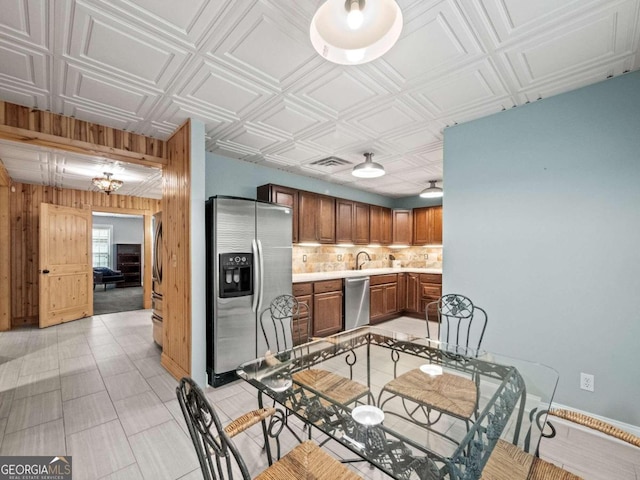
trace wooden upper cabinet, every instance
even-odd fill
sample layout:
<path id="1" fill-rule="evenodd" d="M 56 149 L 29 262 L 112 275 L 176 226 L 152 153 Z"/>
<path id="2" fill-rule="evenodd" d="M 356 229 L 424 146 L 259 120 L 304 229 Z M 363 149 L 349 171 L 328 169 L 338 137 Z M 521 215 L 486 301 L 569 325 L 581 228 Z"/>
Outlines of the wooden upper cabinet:
<path id="1" fill-rule="evenodd" d="M 443 242 L 443 211 L 442 206 L 431 207 L 430 220 L 430 244 L 437 244 L 441 245 Z"/>
<path id="2" fill-rule="evenodd" d="M 298 191 L 298 242 L 315 242 L 332 244 L 336 242 L 335 207 L 335 198 L 304 191 Z"/>
<path id="3" fill-rule="evenodd" d="M 387 245 L 392 244 L 393 234 L 392 211 L 390 208 L 373 205 L 369 205 L 370 215 L 370 231 L 370 243 L 374 244 Z"/>
<path id="4" fill-rule="evenodd" d="M 336 199 L 336 243 L 353 243 L 354 239 L 354 202 L 342 199 Z"/>
<path id="5" fill-rule="evenodd" d="M 292 239 L 293 243 L 298 243 L 298 190 L 286 187 L 269 184 L 267 185 L 259 186 L 257 189 L 257 200 L 267 201 L 291 207 L 292 209 Z"/>
<path id="6" fill-rule="evenodd" d="M 413 211 L 413 245 L 442 244 L 442 206 L 429 207 L 415 208 Z"/>
<path id="7" fill-rule="evenodd" d="M 336 243 L 369 244 L 369 205 L 344 199 L 336 199 Z"/>
<path id="8" fill-rule="evenodd" d="M 358 244 L 370 244 L 370 206 L 367 204 L 354 202 L 354 228 L 353 243 Z"/>
<path id="9" fill-rule="evenodd" d="M 413 209 L 413 239 L 412 243 L 415 245 L 423 245 L 429 243 L 429 224 L 428 220 L 429 216 L 429 207 L 425 207 L 421 208 L 417 208 Z"/>
<path id="10" fill-rule="evenodd" d="M 411 235 L 412 226 L 411 222 L 412 214 L 411 210 L 393 210 L 393 230 L 392 243 L 395 244 L 410 245 L 412 241 L 412 233 Z"/>

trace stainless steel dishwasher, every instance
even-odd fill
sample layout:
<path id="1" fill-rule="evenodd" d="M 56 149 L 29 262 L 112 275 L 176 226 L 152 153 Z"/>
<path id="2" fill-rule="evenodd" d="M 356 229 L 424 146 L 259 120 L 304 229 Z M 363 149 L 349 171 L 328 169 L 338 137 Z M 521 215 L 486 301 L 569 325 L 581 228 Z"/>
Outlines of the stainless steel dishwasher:
<path id="1" fill-rule="evenodd" d="M 366 277 L 361 277 L 345 278 L 345 330 L 349 330 L 360 326 L 369 324 L 370 300 L 370 280 L 367 275 Z"/>

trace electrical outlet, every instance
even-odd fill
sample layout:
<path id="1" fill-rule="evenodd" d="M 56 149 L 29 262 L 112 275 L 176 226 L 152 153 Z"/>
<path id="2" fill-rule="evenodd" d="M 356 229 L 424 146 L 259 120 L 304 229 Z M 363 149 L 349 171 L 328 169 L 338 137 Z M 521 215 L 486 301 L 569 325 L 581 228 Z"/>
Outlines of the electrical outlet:
<path id="1" fill-rule="evenodd" d="M 342 261 L 343 257 L 341 254 L 338 254 L 337 257 L 337 261 L 340 261 L 338 262 Z"/>
<path id="2" fill-rule="evenodd" d="M 581 373 L 580 376 L 580 388 L 587 391 L 594 392 L 594 375 L 585 373 Z"/>
<path id="3" fill-rule="evenodd" d="M 424 254 L 424 259 L 427 260 L 428 260 L 429 256 L 429 254 Z"/>
<path id="4" fill-rule="evenodd" d="M 305 262 L 307 262 L 307 255 L 303 255 L 302 261 Z"/>

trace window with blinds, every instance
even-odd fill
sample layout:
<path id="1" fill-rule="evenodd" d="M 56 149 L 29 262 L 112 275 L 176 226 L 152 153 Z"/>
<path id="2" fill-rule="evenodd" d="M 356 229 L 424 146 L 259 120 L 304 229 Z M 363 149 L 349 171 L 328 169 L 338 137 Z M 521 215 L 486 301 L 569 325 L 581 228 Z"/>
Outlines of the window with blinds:
<path id="1" fill-rule="evenodd" d="M 93 267 L 111 267 L 111 254 L 112 232 L 112 225 L 94 225 L 92 232 L 92 241 L 93 247 L 92 251 L 93 255 Z"/>

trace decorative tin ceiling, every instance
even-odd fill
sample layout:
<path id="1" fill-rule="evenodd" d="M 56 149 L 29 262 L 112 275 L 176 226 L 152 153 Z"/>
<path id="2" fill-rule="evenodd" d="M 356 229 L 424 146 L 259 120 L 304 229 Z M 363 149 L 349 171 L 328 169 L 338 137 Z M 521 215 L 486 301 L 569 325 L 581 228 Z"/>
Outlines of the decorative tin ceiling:
<path id="1" fill-rule="evenodd" d="M 399 42 L 382 58 L 362 66 L 340 66 L 327 62 L 315 53 L 308 38 L 309 25 L 319 0 L 190 0 L 81 0 L 3 0 L 0 18 L 0 99 L 164 139 L 189 116 L 205 122 L 208 151 L 394 197 L 416 195 L 433 179 L 442 179 L 442 139 L 445 126 L 464 122 L 603 80 L 640 67 L 640 0 L 399 0 L 405 23 Z M 57 160 L 40 163 L 33 182 L 57 181 L 63 186 L 75 185 L 72 170 L 61 168 Z M 371 151 L 388 172 L 385 176 L 370 180 L 355 179 L 350 173 L 352 166 L 363 161 L 362 153 Z M 331 155 L 350 161 L 350 165 L 323 167 L 313 163 Z M 18 169 L 3 147 L 0 154 L 13 178 Z"/>

